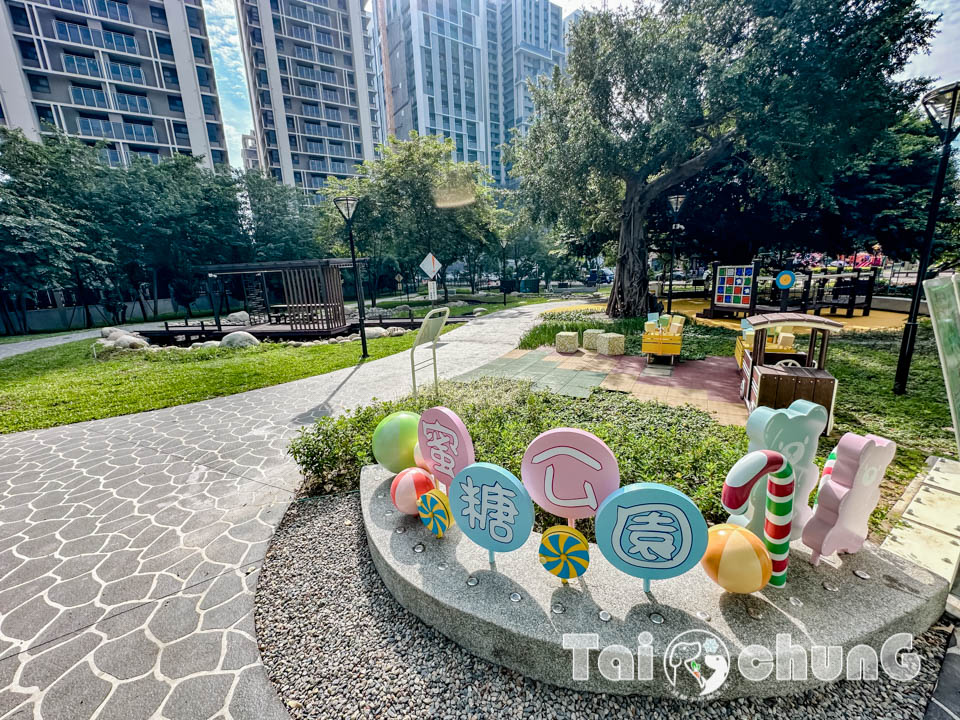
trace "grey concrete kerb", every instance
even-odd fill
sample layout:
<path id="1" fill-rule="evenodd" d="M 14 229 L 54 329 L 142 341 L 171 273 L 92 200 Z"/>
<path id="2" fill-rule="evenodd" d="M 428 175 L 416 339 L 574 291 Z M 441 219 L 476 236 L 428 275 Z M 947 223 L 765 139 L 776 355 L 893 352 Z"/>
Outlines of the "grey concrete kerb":
<path id="1" fill-rule="evenodd" d="M 389 482 L 393 476 L 377 465 L 363 469 L 360 483 L 362 512 L 374 564 L 385 584 L 402 606 L 468 651 L 537 680 L 580 691 L 667 696 L 672 694 L 663 672 L 663 653 L 679 633 L 693 629 L 709 630 L 724 642 L 732 659 L 729 679 L 710 699 L 776 696 L 797 693 L 825 683 L 809 673 L 807 681 L 777 681 L 775 672 L 759 683 L 741 677 L 735 661 L 744 647 L 759 643 L 774 652 L 777 633 L 790 633 L 793 644 L 805 647 L 809 659 L 811 646 L 841 646 L 845 652 L 862 643 L 878 652 L 893 633 L 922 634 L 942 615 L 948 583 L 916 565 L 870 545 L 858 554 L 815 568 L 806 561 L 810 554 L 798 543 L 793 549 L 787 587 L 744 596 L 725 593 L 708 579 L 700 566 L 679 578 L 653 582 L 652 593 L 644 595 L 641 582 L 614 569 L 592 544 L 589 572 L 566 587 L 538 566 L 539 533 L 533 533 L 524 546 L 515 552 L 498 555 L 495 568 L 491 568 L 486 552 L 454 528 L 437 541 L 416 518 L 398 513 L 390 501 Z M 597 670 L 597 652 L 591 652 L 589 681 L 572 680 L 572 652 L 561 647 L 564 633 L 598 633 L 600 648 L 617 643 L 636 653 L 639 633 L 653 635 L 654 682 L 606 680 Z M 599 618 L 601 610 L 610 614 L 608 622 Z M 480 582 L 468 587 L 471 575 Z M 663 617 L 658 625 L 650 616 Z"/>

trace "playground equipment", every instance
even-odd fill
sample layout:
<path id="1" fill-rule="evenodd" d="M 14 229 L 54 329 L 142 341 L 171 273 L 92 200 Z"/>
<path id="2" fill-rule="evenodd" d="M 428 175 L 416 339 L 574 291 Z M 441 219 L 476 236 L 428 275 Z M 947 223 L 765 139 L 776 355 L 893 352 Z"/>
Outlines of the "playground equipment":
<path id="1" fill-rule="evenodd" d="M 654 320 L 649 320 L 645 323 L 641 349 L 643 353 L 655 357 L 669 358 L 670 363 L 674 363 L 674 358 L 680 355 L 682 347 L 682 335 L 686 317 L 681 315 L 663 315 Z"/>
<path id="2" fill-rule="evenodd" d="M 772 313 L 750 316 L 744 320 L 744 338 L 752 332 L 752 347 L 748 347 L 743 338 L 740 339 L 741 351 L 738 359 L 741 375 L 740 395 L 751 413 L 758 405 L 776 409 L 788 407 L 795 399 L 807 400 L 823 406 L 828 411 L 827 434 L 831 433 L 837 381 L 825 368 L 830 331 L 842 331 L 842 324 L 834 320 L 797 313 Z M 788 352 L 781 346 L 767 357 L 768 334 L 783 327 L 810 330 L 810 342 L 806 352 Z"/>
<path id="3" fill-rule="evenodd" d="M 794 281 L 784 286 L 777 281 L 785 272 L 763 276 L 759 261 L 748 265 L 727 265 L 713 264 L 713 291 L 710 296 L 711 306 L 698 314 L 705 318 L 735 317 L 743 312 L 744 316 L 767 312 L 812 312 L 818 316 L 825 308 L 832 315 L 843 310 L 848 318 L 859 308 L 864 316 L 869 316 L 880 267 L 857 268 L 850 272 L 844 272 L 839 268 L 834 272 L 815 273 L 811 270 L 795 272 Z"/>

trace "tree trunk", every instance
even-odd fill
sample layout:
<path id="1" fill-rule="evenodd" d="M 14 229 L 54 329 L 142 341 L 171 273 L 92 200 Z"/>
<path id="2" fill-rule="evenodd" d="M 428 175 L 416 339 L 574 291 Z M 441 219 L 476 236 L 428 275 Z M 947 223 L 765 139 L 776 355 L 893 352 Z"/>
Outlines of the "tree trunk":
<path id="1" fill-rule="evenodd" d="M 615 276 L 607 306 L 607 314 L 612 317 L 645 317 L 647 312 L 648 278 L 648 257 L 645 225 L 649 202 L 643 195 L 641 183 L 634 181 L 628 182 L 623 206 Z"/>
<path id="2" fill-rule="evenodd" d="M 75 277 L 78 297 L 84 309 L 84 326 L 87 330 L 93 326 L 93 321 L 87 298 L 86 292 L 80 271 L 79 266 L 75 266 Z"/>
<path id="3" fill-rule="evenodd" d="M 16 324 L 7 307 L 7 293 L 0 291 L 0 318 L 5 330 L 5 334 L 12 336 L 18 334 L 17 331 Z"/>
<path id="4" fill-rule="evenodd" d="M 25 298 L 26 293 L 21 292 L 19 295 L 19 305 L 22 328 L 23 328 L 23 334 L 28 335 L 30 332 L 28 321 L 28 317 Z"/>

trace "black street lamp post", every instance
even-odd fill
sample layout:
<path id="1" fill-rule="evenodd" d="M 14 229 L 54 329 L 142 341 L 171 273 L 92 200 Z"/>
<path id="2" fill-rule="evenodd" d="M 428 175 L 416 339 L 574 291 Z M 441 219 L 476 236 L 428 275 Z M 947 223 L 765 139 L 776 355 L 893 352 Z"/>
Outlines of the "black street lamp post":
<path id="1" fill-rule="evenodd" d="M 506 254 L 507 238 L 500 238 L 499 242 L 500 242 L 502 249 L 502 262 L 501 283 L 501 287 L 503 294 L 503 304 L 507 305 L 507 296 L 505 283 L 506 269 Z"/>
<path id="2" fill-rule="evenodd" d="M 367 341 L 365 333 L 365 309 L 359 270 L 357 262 L 355 245 L 352 231 L 353 218 L 359 199 L 353 196 L 336 197 L 333 202 L 345 220 L 347 226 L 350 246 L 352 265 L 355 281 L 355 290 L 358 306 L 358 313 L 362 350 L 361 360 L 368 358 Z"/>
<path id="3" fill-rule="evenodd" d="M 686 194 L 681 193 L 669 195 L 668 201 L 672 210 L 674 222 L 671 230 L 670 241 L 670 268 L 668 282 L 668 295 L 667 314 L 672 314 L 672 291 L 674 270 L 675 254 L 675 240 L 677 232 L 680 228 L 678 221 L 679 212 L 686 198 Z"/>
<path id="4" fill-rule="evenodd" d="M 932 90 L 922 100 L 922 104 L 942 143 L 939 165 L 934 186 L 909 315 L 904 330 L 893 390 L 894 394 L 901 395 L 905 394 L 918 326 L 917 321 L 923 288 L 922 284 L 928 269 L 939 207 L 942 196 L 952 143 L 960 133 L 960 123 L 958 119 L 958 104 L 960 100 L 960 81 Z"/>

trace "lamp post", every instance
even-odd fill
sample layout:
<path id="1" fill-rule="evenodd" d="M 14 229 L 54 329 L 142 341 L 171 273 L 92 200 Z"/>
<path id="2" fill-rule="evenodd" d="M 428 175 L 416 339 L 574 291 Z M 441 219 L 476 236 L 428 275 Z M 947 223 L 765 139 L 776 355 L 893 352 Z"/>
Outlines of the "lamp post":
<path id="1" fill-rule="evenodd" d="M 507 305 L 507 295 L 505 286 L 506 266 L 506 252 L 507 240 L 504 236 L 499 239 L 502 249 L 502 262 L 501 285 L 501 289 L 503 293 L 503 304 Z"/>
<path id="2" fill-rule="evenodd" d="M 672 314 L 672 291 L 675 256 L 675 239 L 677 232 L 680 228 L 678 221 L 679 212 L 686 198 L 685 194 L 681 192 L 668 196 L 668 201 L 673 213 L 673 224 L 671 232 L 670 253 L 670 266 L 668 282 L 668 297 L 667 314 Z"/>
<path id="3" fill-rule="evenodd" d="M 901 395 L 905 393 L 917 332 L 917 318 L 923 288 L 922 284 L 928 269 L 939 207 L 942 196 L 952 143 L 960 133 L 959 111 L 960 95 L 960 81 L 936 89 L 925 95 L 921 102 L 942 143 L 939 164 L 934 186 L 909 315 L 904 330 L 893 390 L 894 394 Z"/>
<path id="4" fill-rule="evenodd" d="M 334 204 L 345 220 L 348 232 L 352 264 L 355 281 L 355 291 L 357 299 L 359 324 L 362 348 L 361 359 L 366 359 L 368 355 L 365 331 L 365 309 L 362 288 L 357 260 L 352 228 L 353 218 L 359 199 L 354 196 L 342 196 L 334 199 Z"/>

